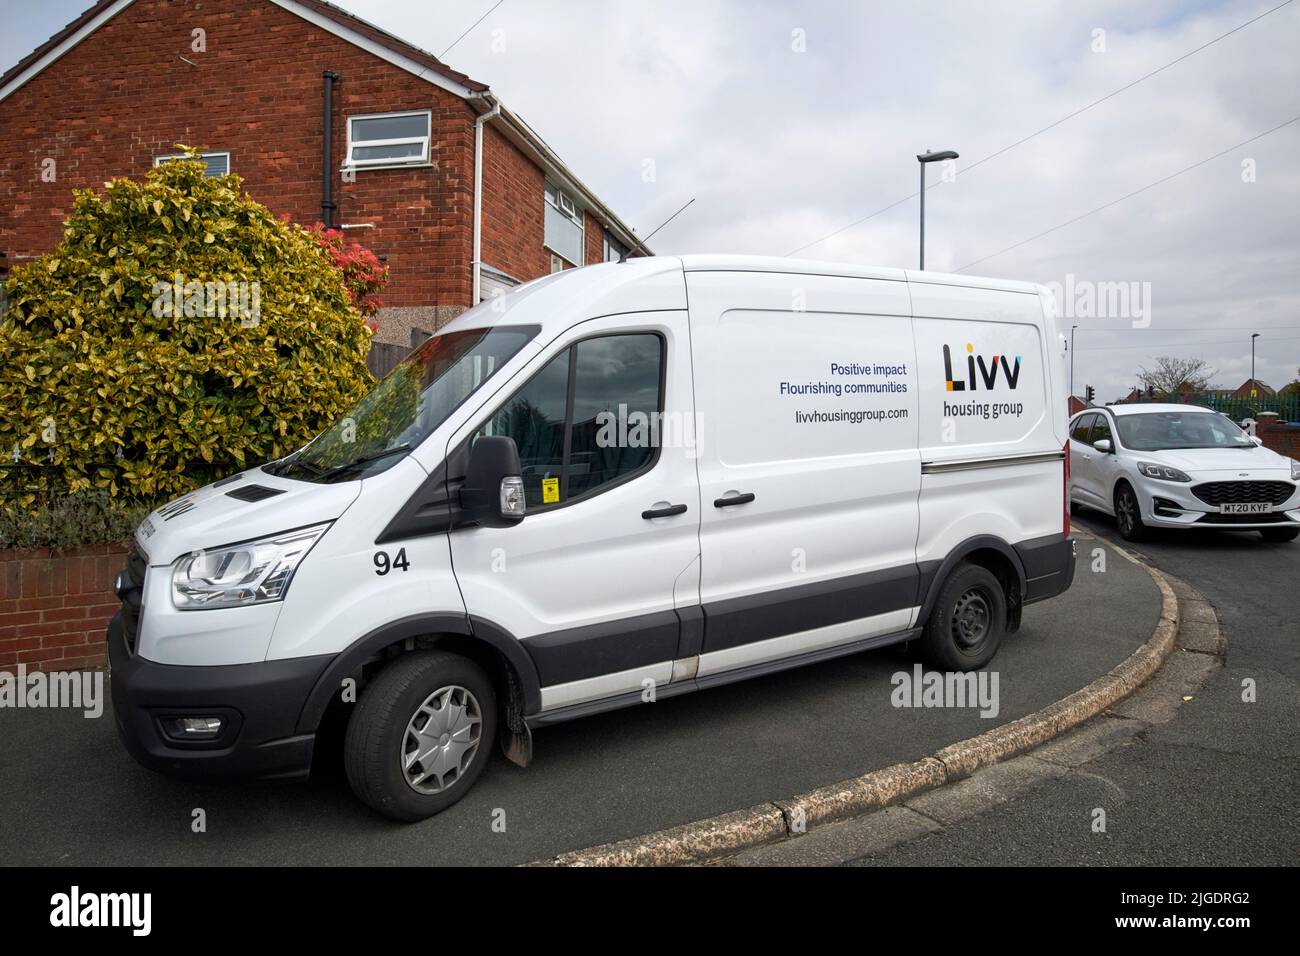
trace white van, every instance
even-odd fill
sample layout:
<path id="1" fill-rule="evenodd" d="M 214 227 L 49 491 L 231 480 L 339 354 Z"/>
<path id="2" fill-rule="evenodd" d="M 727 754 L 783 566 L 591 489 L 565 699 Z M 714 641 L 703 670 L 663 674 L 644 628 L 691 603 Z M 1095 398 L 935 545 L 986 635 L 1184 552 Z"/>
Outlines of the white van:
<path id="1" fill-rule="evenodd" d="M 422 819 L 459 800 L 488 762 L 494 737 L 515 763 L 530 762 L 533 730 L 555 722 L 899 642 L 915 641 L 939 668 L 983 667 L 1029 604 L 1066 590 L 1075 570 L 1068 524 L 1064 347 L 1043 288 L 1025 283 L 781 259 L 703 256 L 630 260 L 547 276 L 466 312 L 413 352 L 342 420 L 288 458 L 219 481 L 156 510 L 142 524 L 117 590 L 124 607 L 109 629 L 113 702 L 122 741 L 142 764 L 171 773 L 304 778 L 326 709 L 344 709 L 346 773 L 362 801 L 396 819 Z"/>

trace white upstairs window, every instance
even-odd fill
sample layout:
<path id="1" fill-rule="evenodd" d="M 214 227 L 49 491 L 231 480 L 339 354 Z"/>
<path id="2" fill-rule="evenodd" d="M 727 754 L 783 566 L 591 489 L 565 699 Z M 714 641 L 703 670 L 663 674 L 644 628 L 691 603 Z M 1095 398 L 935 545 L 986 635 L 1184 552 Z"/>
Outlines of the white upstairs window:
<path id="1" fill-rule="evenodd" d="M 584 238 L 583 215 L 572 198 L 562 190 L 548 181 L 545 185 L 545 206 L 544 243 L 546 247 L 573 265 L 580 266 L 584 264 L 583 255 Z"/>
<path id="2" fill-rule="evenodd" d="M 206 165 L 205 176 L 211 178 L 222 176 L 230 172 L 230 152 L 201 152 L 198 157 Z M 154 157 L 154 166 L 160 166 L 166 163 L 189 158 L 186 154 L 172 154 Z"/>
<path id="3" fill-rule="evenodd" d="M 348 139 L 345 166 L 365 168 L 412 165 L 424 165 L 430 163 L 431 113 L 427 111 L 351 116 L 348 120 Z"/>

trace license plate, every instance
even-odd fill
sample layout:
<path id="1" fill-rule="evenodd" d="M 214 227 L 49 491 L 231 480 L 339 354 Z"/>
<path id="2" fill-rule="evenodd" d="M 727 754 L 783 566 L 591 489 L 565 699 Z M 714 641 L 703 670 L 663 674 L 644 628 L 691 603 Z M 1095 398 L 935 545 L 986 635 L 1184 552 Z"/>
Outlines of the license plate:
<path id="1" fill-rule="evenodd" d="M 1227 514 L 1256 514 L 1267 513 L 1272 510 L 1271 504 L 1267 502 L 1254 502 L 1250 503 L 1225 503 L 1220 505 L 1220 513 Z"/>

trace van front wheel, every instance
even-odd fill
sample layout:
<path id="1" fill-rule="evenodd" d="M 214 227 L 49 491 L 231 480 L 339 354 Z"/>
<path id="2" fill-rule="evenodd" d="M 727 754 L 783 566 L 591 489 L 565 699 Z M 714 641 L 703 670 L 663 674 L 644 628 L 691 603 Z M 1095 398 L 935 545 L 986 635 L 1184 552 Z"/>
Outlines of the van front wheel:
<path id="1" fill-rule="evenodd" d="M 924 629 L 921 642 L 924 655 L 931 664 L 945 670 L 969 670 L 982 667 L 995 655 L 1005 632 L 1006 622 L 1006 599 L 1001 583 L 989 570 L 977 565 L 963 562 L 956 567 L 944 584 Z"/>
<path id="2" fill-rule="evenodd" d="M 414 821 L 430 817 L 458 801 L 472 786 L 490 758 L 496 730 L 496 700 L 491 681 L 477 664 L 458 655 L 439 651 L 423 651 L 403 655 L 379 673 L 363 693 L 349 722 L 345 743 L 345 765 L 348 779 L 358 798 L 377 811 L 400 821 Z"/>

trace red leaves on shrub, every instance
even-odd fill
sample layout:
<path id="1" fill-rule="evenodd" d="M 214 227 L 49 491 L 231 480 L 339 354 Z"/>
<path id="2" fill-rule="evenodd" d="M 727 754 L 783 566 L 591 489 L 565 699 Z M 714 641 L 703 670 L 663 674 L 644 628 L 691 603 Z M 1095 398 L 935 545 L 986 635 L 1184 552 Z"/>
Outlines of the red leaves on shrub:
<path id="1" fill-rule="evenodd" d="M 344 283 L 352 304 L 368 319 L 376 314 L 382 304 L 378 294 L 386 284 L 389 276 L 388 269 L 380 263 L 374 253 L 357 243 L 346 243 L 342 230 L 326 228 L 323 223 L 316 222 L 311 231 L 321 245 L 331 257 L 334 264 L 343 275 Z M 374 331 L 378 329 L 377 323 L 367 322 Z"/>

